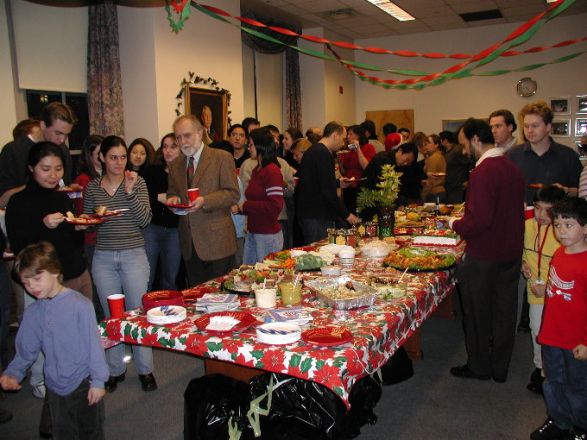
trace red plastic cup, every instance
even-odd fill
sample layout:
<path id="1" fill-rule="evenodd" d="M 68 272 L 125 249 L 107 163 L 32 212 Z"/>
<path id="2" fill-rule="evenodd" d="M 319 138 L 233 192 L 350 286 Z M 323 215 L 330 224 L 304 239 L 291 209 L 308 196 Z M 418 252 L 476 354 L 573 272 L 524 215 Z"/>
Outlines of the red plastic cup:
<path id="1" fill-rule="evenodd" d="M 111 318 L 123 318 L 125 313 L 125 296 L 121 294 L 114 294 L 107 297 L 107 299 L 110 311 Z"/>
<path id="2" fill-rule="evenodd" d="M 188 197 L 191 202 L 195 201 L 200 195 L 199 188 L 190 188 L 192 189 L 188 189 L 187 192 Z"/>
<path id="3" fill-rule="evenodd" d="M 297 186 L 299 183 L 299 177 L 295 177 L 293 178 L 294 182 L 294 186 Z"/>
<path id="4" fill-rule="evenodd" d="M 526 206 L 525 209 L 524 216 L 525 214 L 525 219 L 530 219 L 534 218 L 535 213 L 534 212 L 534 206 Z"/>

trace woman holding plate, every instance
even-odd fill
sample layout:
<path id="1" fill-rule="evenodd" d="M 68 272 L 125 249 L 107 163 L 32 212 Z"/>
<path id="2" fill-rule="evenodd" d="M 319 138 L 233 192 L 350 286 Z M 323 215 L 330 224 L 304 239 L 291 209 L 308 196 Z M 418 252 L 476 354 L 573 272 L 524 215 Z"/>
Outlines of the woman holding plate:
<path id="1" fill-rule="evenodd" d="M 143 294 L 147 291 L 149 275 L 149 265 L 144 245 L 143 229 L 148 225 L 151 219 L 151 212 L 147 187 L 144 180 L 135 171 L 125 170 L 127 163 L 127 149 L 124 140 L 117 136 L 108 136 L 102 142 L 100 148 L 100 158 L 103 164 L 103 175 L 93 180 L 88 184 L 84 196 L 84 213 L 93 214 L 97 207 L 104 206 L 110 210 L 129 209 L 120 215 L 112 217 L 97 227 L 97 241 L 92 266 L 92 273 L 105 315 L 110 316 L 107 298 L 110 294 L 124 293 L 127 310 L 141 306 Z M 158 388 L 153 375 L 152 349 L 148 347 L 132 347 L 143 391 L 151 391 Z M 110 377 L 106 384 L 106 390 L 112 392 L 116 389 L 118 383 L 125 379 L 126 368 L 123 358 L 125 354 L 125 345 L 119 345 L 105 351 L 110 370 Z"/>
<path id="2" fill-rule="evenodd" d="M 257 160 L 257 166 L 253 170 L 251 178 L 245 191 L 246 200 L 238 205 L 240 213 L 247 215 L 247 228 L 248 232 L 245 239 L 244 254 L 243 260 L 244 264 L 254 264 L 262 261 L 267 254 L 281 250 L 283 246 L 283 236 L 278 218 L 284 205 L 283 190 L 283 179 L 277 159 L 277 152 L 274 139 L 269 130 L 264 128 L 252 130 L 249 137 L 249 151 L 251 158 Z"/>

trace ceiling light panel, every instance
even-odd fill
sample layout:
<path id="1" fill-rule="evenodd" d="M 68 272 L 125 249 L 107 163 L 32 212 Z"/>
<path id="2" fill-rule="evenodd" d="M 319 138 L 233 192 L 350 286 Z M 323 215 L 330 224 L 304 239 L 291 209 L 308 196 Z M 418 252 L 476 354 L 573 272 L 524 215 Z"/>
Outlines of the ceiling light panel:
<path id="1" fill-rule="evenodd" d="M 411 15 L 392 2 L 388 0 L 367 0 L 367 1 L 395 18 L 399 21 L 406 21 L 415 20 L 415 18 Z"/>

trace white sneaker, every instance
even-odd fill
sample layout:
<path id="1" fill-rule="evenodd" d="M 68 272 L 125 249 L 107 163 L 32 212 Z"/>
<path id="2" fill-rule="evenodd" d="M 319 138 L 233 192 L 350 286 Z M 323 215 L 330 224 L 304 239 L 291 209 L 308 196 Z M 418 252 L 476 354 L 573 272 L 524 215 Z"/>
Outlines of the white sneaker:
<path id="1" fill-rule="evenodd" d="M 32 395 L 37 398 L 40 399 L 44 399 L 46 394 L 46 388 L 44 384 L 38 384 L 40 385 L 36 385 L 32 386 Z"/>

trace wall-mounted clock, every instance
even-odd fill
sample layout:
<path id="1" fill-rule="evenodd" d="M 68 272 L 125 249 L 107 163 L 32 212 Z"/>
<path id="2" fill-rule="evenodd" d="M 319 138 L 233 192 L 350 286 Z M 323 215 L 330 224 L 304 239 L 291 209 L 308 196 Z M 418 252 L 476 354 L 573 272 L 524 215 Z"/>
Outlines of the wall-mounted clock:
<path id="1" fill-rule="evenodd" d="M 538 86 L 536 81 L 529 77 L 524 77 L 518 81 L 516 86 L 516 90 L 519 96 L 524 97 L 531 97 L 536 93 Z"/>

